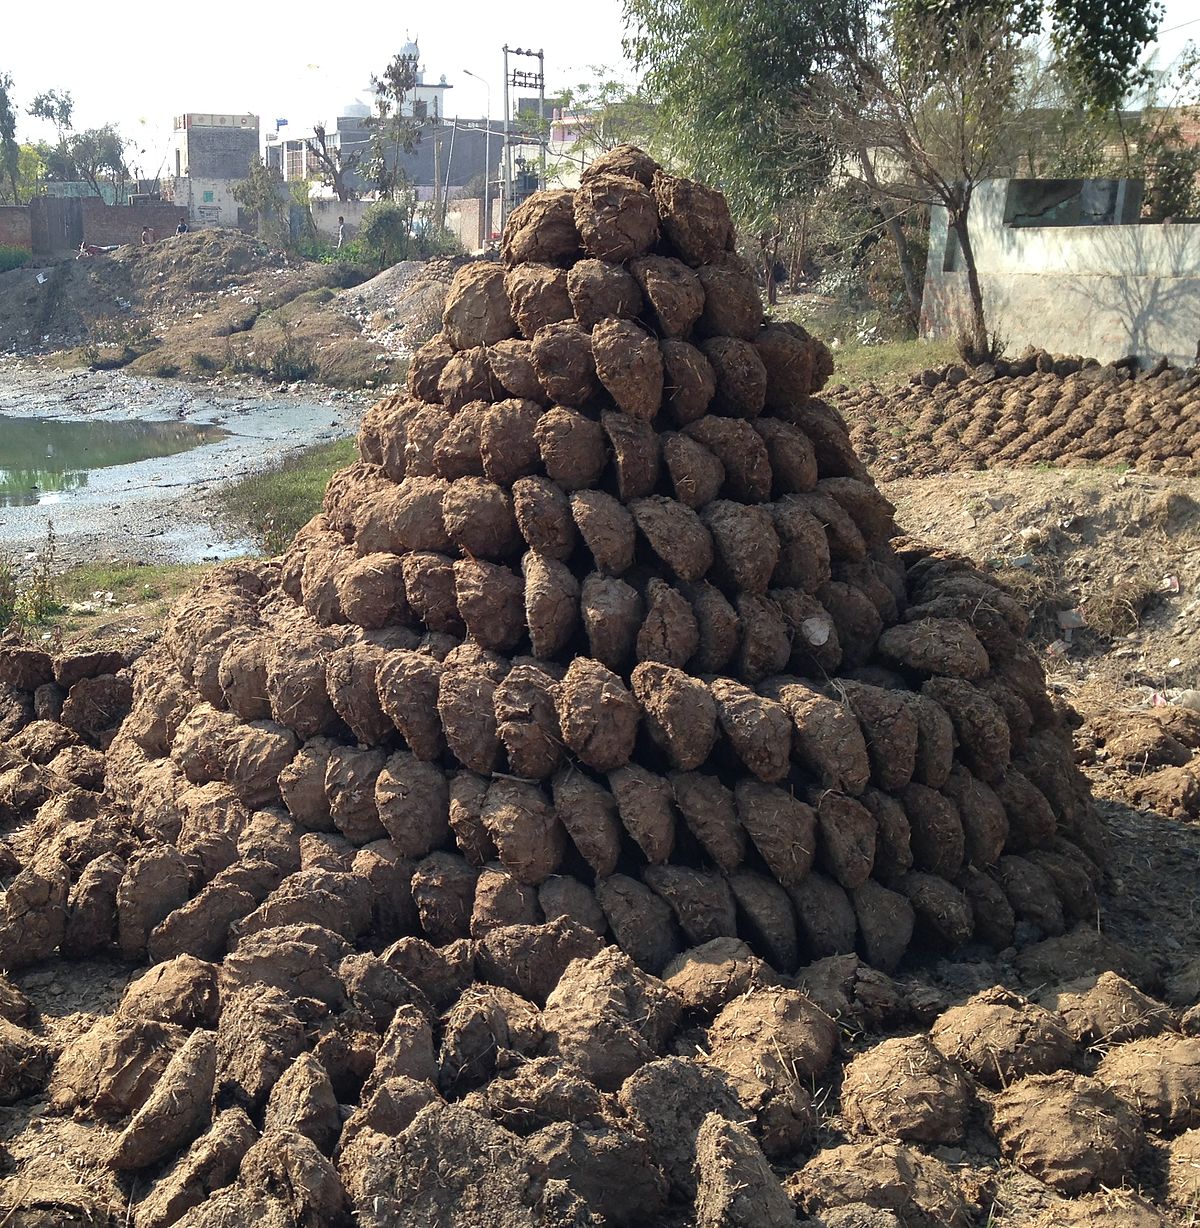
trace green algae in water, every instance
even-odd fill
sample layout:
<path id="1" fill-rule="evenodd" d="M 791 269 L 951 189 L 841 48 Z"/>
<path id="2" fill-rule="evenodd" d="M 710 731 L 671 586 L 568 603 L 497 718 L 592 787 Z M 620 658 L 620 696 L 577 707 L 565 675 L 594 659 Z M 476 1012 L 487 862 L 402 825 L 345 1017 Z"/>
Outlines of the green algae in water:
<path id="1" fill-rule="evenodd" d="M 220 427 L 172 422 L 124 420 L 81 421 L 0 416 L 0 506 L 34 505 L 46 495 L 87 486 L 90 471 L 179 454 L 224 438 L 230 433 Z"/>

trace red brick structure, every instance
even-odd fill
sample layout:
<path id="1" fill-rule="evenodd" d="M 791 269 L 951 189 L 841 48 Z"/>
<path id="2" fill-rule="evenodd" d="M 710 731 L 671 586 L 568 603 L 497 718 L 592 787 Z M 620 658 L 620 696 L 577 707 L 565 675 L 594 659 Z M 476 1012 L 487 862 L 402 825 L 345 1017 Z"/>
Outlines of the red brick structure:
<path id="1" fill-rule="evenodd" d="M 0 206 L 0 247 L 10 247 L 26 249 L 32 249 L 32 233 L 30 211 L 28 207 L 12 206 Z"/>
<path id="2" fill-rule="evenodd" d="M 30 248 L 37 255 L 48 255 L 73 251 L 83 243 L 106 246 L 140 242 L 142 227 L 151 227 L 159 239 L 174 232 L 179 221 L 186 218 L 187 210 L 180 206 L 160 203 L 110 206 L 98 197 L 72 198 L 36 197 L 29 206 L 0 208 L 0 244 Z"/>
<path id="3" fill-rule="evenodd" d="M 157 237 L 162 238 L 174 232 L 180 220 L 187 218 L 187 209 L 181 206 L 158 204 L 108 206 L 100 198 L 82 198 L 84 241 L 101 246 L 129 243 L 139 243 L 142 229 L 147 226 L 154 230 Z"/>

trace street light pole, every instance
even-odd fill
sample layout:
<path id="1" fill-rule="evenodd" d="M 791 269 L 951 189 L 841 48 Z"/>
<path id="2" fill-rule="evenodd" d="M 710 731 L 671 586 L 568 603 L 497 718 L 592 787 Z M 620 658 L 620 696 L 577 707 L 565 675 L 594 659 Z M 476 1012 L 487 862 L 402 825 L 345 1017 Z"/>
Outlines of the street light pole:
<path id="1" fill-rule="evenodd" d="M 483 236 L 483 246 L 486 248 L 490 241 L 492 230 L 492 222 L 490 202 L 490 153 L 491 131 L 490 86 L 486 80 L 469 70 L 463 70 L 464 74 L 484 84 L 486 95 L 485 148 L 485 174 L 483 208 L 484 219 Z"/>
<path id="2" fill-rule="evenodd" d="M 504 171 L 504 181 L 501 205 L 501 223 L 502 229 L 506 226 L 508 211 L 511 205 L 512 193 L 511 142 L 509 88 L 510 82 L 508 65 L 509 49 L 506 43 L 502 48 L 504 69 L 504 115 L 502 156 Z"/>

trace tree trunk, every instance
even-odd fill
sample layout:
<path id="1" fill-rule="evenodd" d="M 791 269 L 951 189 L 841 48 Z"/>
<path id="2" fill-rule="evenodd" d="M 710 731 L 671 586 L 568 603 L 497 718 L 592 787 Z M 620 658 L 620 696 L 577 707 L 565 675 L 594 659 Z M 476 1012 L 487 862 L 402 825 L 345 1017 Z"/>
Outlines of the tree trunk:
<path id="1" fill-rule="evenodd" d="M 779 250 L 781 239 L 781 228 L 777 226 L 767 257 L 769 268 L 768 293 L 768 302 L 772 307 L 778 303 L 778 285 L 775 275 L 775 268 L 778 261 Z"/>
<path id="2" fill-rule="evenodd" d="M 967 276 L 968 291 L 971 305 L 972 318 L 969 338 L 973 353 L 970 357 L 977 363 L 991 358 L 982 294 L 969 233 L 967 209 L 965 205 L 962 210 L 951 214 L 950 223 L 958 239 Z"/>
<path id="3" fill-rule="evenodd" d="M 865 147 L 860 147 L 858 155 L 864 181 L 885 218 L 888 231 L 896 250 L 897 258 L 902 275 L 909 304 L 909 317 L 915 329 L 919 321 L 921 308 L 921 290 L 918 284 L 902 223 L 895 214 L 880 186 L 868 153 Z"/>

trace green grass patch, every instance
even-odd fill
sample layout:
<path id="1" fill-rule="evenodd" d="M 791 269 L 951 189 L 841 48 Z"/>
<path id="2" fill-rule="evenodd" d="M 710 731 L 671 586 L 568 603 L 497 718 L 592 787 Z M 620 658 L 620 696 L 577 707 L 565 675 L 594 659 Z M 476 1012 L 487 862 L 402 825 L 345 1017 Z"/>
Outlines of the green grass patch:
<path id="1" fill-rule="evenodd" d="M 885 342 L 877 345 L 845 344 L 834 350 L 835 371 L 831 382 L 855 386 L 866 383 L 873 383 L 880 386 L 890 386 L 906 382 L 913 373 L 957 361 L 957 356 L 953 342 L 934 342 L 914 339 Z"/>
<path id="2" fill-rule="evenodd" d="M 114 560 L 109 562 L 76 564 L 53 576 L 50 582 L 54 605 L 36 625 L 29 619 L 23 625 L 26 631 L 47 630 L 56 638 L 84 636 L 89 642 L 124 641 L 135 631 L 156 633 L 173 601 L 192 588 L 210 564 L 141 564 L 132 560 Z"/>
<path id="3" fill-rule="evenodd" d="M 0 245 L 0 273 L 23 267 L 31 260 L 32 254 L 28 249 Z"/>
<path id="4" fill-rule="evenodd" d="M 231 527 L 256 541 L 267 554 L 279 554 L 285 549 L 298 529 L 320 511 L 325 487 L 332 473 L 358 459 L 355 439 L 348 438 L 308 448 L 270 469 L 250 475 L 223 489 L 217 496 L 218 504 Z"/>
<path id="5" fill-rule="evenodd" d="M 882 312 L 874 305 L 800 296 L 783 298 L 770 314 L 797 322 L 832 348 L 835 368 L 831 383 L 854 387 L 869 382 L 885 387 L 903 383 L 913 373 L 959 360 L 953 341 L 935 342 L 916 338 L 907 323 L 895 314 Z"/>
<path id="6" fill-rule="evenodd" d="M 140 564 L 126 559 L 102 563 L 78 564 L 64 571 L 58 579 L 60 598 L 67 603 L 91 602 L 100 593 L 102 601 L 111 592 L 114 605 L 160 600 L 171 600 L 191 587 L 209 565 L 169 564 L 160 565 Z"/>

